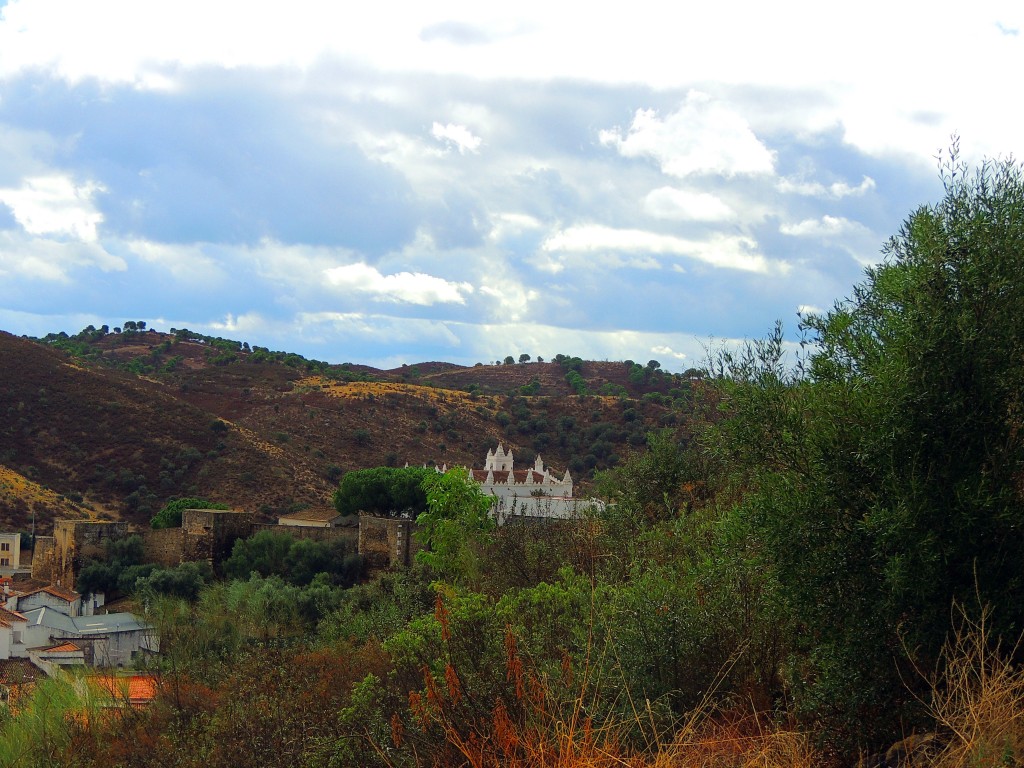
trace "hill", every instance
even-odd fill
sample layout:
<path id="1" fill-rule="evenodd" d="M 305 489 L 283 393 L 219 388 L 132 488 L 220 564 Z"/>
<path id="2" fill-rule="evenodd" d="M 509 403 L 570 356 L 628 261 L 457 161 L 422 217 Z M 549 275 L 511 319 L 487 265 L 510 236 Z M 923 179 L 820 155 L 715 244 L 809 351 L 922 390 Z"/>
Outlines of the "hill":
<path id="1" fill-rule="evenodd" d="M 0 465 L 41 489 L 0 495 L 0 519 L 7 518 L 7 527 L 25 528 L 35 504 L 43 531 L 57 513 L 91 514 L 120 517 L 142 525 L 171 497 L 194 495 L 254 511 L 267 518 L 304 508 L 325 509 L 343 471 L 379 465 L 424 464 L 480 464 L 487 450 L 502 440 L 527 461 L 539 452 L 556 469 L 568 468 L 584 482 L 596 470 L 614 465 L 630 449 L 644 445 L 648 429 L 684 424 L 690 403 L 691 381 L 632 363 L 587 362 L 560 354 L 556 362 L 466 366 L 433 362 L 386 371 L 358 365 L 330 365 L 296 355 L 178 330 L 168 333 L 130 328 L 117 334 L 91 328 L 73 336 L 55 334 L 38 341 L 0 333 Z"/>

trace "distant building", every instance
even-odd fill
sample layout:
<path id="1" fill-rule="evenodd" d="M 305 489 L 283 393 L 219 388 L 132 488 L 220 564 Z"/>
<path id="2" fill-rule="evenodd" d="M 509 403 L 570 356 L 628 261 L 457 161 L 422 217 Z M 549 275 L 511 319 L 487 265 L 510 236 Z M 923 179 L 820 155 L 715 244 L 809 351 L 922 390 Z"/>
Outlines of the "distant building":
<path id="1" fill-rule="evenodd" d="M 575 499 L 573 495 L 573 480 L 568 468 L 560 478 L 548 469 L 538 454 L 531 468 L 515 470 L 512 449 L 506 451 L 500 442 L 496 450 L 487 452 L 484 469 L 470 469 L 470 477 L 481 486 L 482 492 L 494 498 L 493 513 L 499 525 L 513 518 L 566 519 L 576 517 L 584 511 L 592 509 L 601 502 Z"/>
<path id="2" fill-rule="evenodd" d="M 328 528 L 340 526 L 348 519 L 334 510 L 326 509 L 319 510 L 306 510 L 278 517 L 278 524 L 282 526 Z"/>
<path id="3" fill-rule="evenodd" d="M 22 570 L 21 561 L 21 533 L 0 533 L 0 576 L 11 576 Z"/>

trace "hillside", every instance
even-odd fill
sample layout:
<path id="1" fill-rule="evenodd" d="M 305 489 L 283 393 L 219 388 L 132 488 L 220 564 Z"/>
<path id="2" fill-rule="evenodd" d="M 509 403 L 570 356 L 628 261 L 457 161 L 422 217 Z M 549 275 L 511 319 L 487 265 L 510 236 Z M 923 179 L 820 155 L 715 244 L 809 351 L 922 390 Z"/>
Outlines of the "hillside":
<path id="1" fill-rule="evenodd" d="M 168 498 L 196 495 L 254 511 L 268 519 L 291 510 L 328 507 L 334 487 L 344 471 L 378 465 L 425 464 L 479 464 L 500 439 L 526 461 L 539 452 L 558 471 L 568 467 L 582 482 L 644 443 L 649 428 L 685 424 L 691 383 L 649 367 L 622 363 L 588 362 L 559 355 L 560 362 L 465 366 L 434 362 L 385 371 L 357 365 L 330 365 L 233 341 L 206 337 L 188 332 L 129 331 L 112 333 L 90 328 L 75 336 L 55 335 L 36 341 L 0 333 L 0 466 L 29 480 L 0 494 L 0 517 L 8 528 L 26 528 L 34 505 L 40 510 L 37 521 L 44 532 L 55 515 L 84 514 L 120 517 L 142 525 Z"/>

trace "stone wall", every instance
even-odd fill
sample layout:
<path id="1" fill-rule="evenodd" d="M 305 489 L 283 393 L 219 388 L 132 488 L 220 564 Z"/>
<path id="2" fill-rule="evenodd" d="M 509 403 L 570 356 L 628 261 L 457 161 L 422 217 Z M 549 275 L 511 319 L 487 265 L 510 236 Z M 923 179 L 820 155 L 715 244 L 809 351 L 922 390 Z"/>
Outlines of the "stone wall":
<path id="1" fill-rule="evenodd" d="M 73 590 L 79 570 L 90 559 L 105 559 L 107 542 L 128 536 L 128 524 L 124 522 L 109 522 L 70 520 L 56 520 L 54 524 L 53 549 L 49 567 L 51 583 Z"/>
<path id="2" fill-rule="evenodd" d="M 32 562 L 31 578 L 35 580 L 50 582 L 53 576 L 55 557 L 55 539 L 51 536 L 36 536 L 35 541 Z"/>
<path id="3" fill-rule="evenodd" d="M 358 551 L 365 558 L 368 570 L 374 571 L 410 565 L 416 553 L 420 548 L 412 536 L 416 524 L 410 519 L 380 517 L 363 514 L 359 519 Z"/>
<path id="4" fill-rule="evenodd" d="M 221 565 L 230 555 L 235 542 L 240 538 L 247 538 L 253 531 L 253 513 L 230 510 L 184 510 L 182 517 L 182 561 L 192 561 L 207 560 L 211 565 L 215 573 L 219 575 Z"/>
<path id="5" fill-rule="evenodd" d="M 172 528 L 143 530 L 140 534 L 143 541 L 143 554 L 144 562 L 153 563 L 166 567 L 174 567 L 182 562 L 183 552 L 183 532 L 181 528 Z"/>

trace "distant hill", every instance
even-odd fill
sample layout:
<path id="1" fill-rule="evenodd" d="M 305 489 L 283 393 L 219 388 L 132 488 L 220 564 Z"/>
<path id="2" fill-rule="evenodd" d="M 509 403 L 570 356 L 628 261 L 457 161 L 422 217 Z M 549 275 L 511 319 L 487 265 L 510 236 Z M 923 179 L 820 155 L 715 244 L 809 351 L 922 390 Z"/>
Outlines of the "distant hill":
<path id="1" fill-rule="evenodd" d="M 330 507 L 332 492 L 343 471 L 386 464 L 479 464 L 500 439 L 527 463 L 539 452 L 558 472 L 568 467 L 582 481 L 644 443 L 649 428 L 686 425 L 697 383 L 649 365 L 585 361 L 559 354 L 557 362 L 466 366 L 431 361 L 386 371 L 360 365 L 330 365 L 296 355 L 178 330 L 171 334 L 139 329 L 116 333 L 90 328 L 77 335 L 53 334 L 37 341 L 0 332 L 0 504 L 0 526 L 26 530 L 33 510 L 44 532 L 55 516 L 91 515 L 123 518 L 143 526 L 168 498 L 193 495 L 255 511 L 268 519 L 291 510 Z"/>

